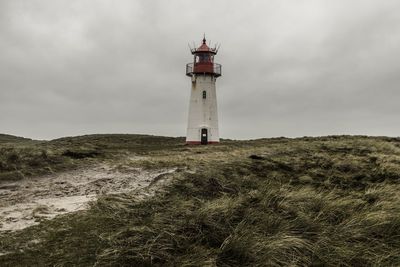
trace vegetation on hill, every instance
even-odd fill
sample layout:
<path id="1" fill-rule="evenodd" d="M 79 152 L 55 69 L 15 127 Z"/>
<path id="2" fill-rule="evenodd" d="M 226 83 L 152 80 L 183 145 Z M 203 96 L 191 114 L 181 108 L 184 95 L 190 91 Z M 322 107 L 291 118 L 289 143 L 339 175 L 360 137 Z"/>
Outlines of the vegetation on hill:
<path id="1" fill-rule="evenodd" d="M 0 144 L 8 143 L 12 143 L 14 144 L 20 142 L 28 142 L 33 140 L 27 138 L 21 137 L 10 135 L 4 134 L 0 134 Z"/>
<path id="2" fill-rule="evenodd" d="M 291 139 L 281 138 L 244 141 L 225 141 L 218 145 L 208 146 L 184 146 L 181 138 L 173 138 L 131 135 L 98 135 L 54 140 L 49 142 L 28 144 L 33 151 L 43 149 L 64 160 L 69 159 L 76 165 L 94 161 L 109 161 L 117 164 L 122 171 L 129 166 L 148 168 L 179 167 L 173 175 L 172 183 L 153 197 L 143 200 L 137 199 L 133 193 L 105 196 L 93 204 L 89 210 L 62 216 L 18 232 L 4 233 L 0 237 L 0 265 L 9 266 L 236 266 L 399 266 L 400 260 L 400 139 L 380 137 L 342 136 Z M 35 168 L 21 163 L 19 171 Z M 50 167 L 54 162 L 44 160 Z"/>
<path id="3" fill-rule="evenodd" d="M 101 160 L 108 159 L 132 152 L 133 151 L 137 154 L 176 147 L 182 139 L 166 137 L 154 137 L 147 135 L 130 135 L 114 134 L 112 135 L 89 135 L 83 136 L 62 138 L 50 141 L 36 141 L 19 137 L 15 137 L 8 135 L 0 135 L 0 183 L 3 181 L 13 181 L 41 174 L 47 174 L 86 165 Z"/>

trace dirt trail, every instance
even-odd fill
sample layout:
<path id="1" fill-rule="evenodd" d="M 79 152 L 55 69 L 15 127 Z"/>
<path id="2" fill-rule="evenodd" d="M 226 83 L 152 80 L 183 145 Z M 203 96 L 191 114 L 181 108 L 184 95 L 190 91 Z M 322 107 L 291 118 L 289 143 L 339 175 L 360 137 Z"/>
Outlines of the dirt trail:
<path id="1" fill-rule="evenodd" d="M 19 230 L 40 223 L 40 221 L 53 218 L 58 215 L 80 210 L 84 209 L 88 207 L 88 202 L 96 199 L 98 195 L 105 194 L 128 192 L 134 190 L 144 196 L 147 194 L 144 189 L 154 184 L 167 174 L 175 171 L 175 169 L 167 169 L 155 171 L 148 171 L 136 168 L 132 168 L 121 172 L 109 165 L 104 164 L 84 169 L 74 170 L 52 175 L 26 179 L 18 182 L 0 184 L 0 231 L 12 231 Z"/>

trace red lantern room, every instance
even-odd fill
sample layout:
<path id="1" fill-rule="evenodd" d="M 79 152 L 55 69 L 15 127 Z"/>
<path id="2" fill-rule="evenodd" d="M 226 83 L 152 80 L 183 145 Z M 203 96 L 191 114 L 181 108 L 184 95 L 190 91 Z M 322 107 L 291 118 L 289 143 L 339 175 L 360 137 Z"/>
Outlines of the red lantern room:
<path id="1" fill-rule="evenodd" d="M 204 36 L 201 46 L 191 49 L 191 52 L 194 56 L 194 62 L 187 64 L 186 69 L 186 76 L 193 76 L 193 74 L 208 74 L 217 77 L 221 76 L 221 65 L 214 62 L 214 56 L 217 54 L 218 50 L 217 48 L 211 48 L 206 44 L 206 40 Z"/>

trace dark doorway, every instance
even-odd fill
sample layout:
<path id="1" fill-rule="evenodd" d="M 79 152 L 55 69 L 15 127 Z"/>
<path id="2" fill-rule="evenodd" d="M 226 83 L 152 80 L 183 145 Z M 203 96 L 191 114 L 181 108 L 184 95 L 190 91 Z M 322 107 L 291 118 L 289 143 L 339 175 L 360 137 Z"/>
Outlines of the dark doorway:
<path id="1" fill-rule="evenodd" d="M 204 145 L 208 144 L 208 130 L 206 129 L 201 129 L 201 144 Z"/>

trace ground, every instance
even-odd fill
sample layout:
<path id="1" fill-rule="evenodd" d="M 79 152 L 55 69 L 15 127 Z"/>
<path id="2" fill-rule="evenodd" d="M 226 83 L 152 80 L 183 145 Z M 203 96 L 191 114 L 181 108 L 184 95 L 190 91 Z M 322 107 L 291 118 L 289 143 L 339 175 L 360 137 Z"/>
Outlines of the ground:
<path id="1" fill-rule="evenodd" d="M 384 137 L 344 136 L 263 139 L 244 141 L 223 140 L 220 145 L 202 146 L 184 146 L 184 139 L 141 135 L 96 135 L 64 138 L 50 141 L 37 141 L 0 134 L 0 266 L 11 266 L 296 266 L 400 266 L 400 139 Z"/>
<path id="2" fill-rule="evenodd" d="M 131 168 L 129 171 L 121 172 L 113 166 L 108 165 L 103 163 L 88 167 L 81 167 L 75 170 L 35 177 L 19 181 L 3 182 L 0 186 L 1 193 L 0 198 L 0 231 L 11 230 L 19 230 L 37 224 L 44 219 L 49 219 L 59 215 L 88 208 L 88 202 L 96 200 L 99 195 L 122 193 L 130 192 L 135 190 L 139 195 L 147 195 L 151 182 L 163 175 L 174 171 L 174 169 L 163 169 L 155 171 L 143 170 L 139 168 Z"/>

